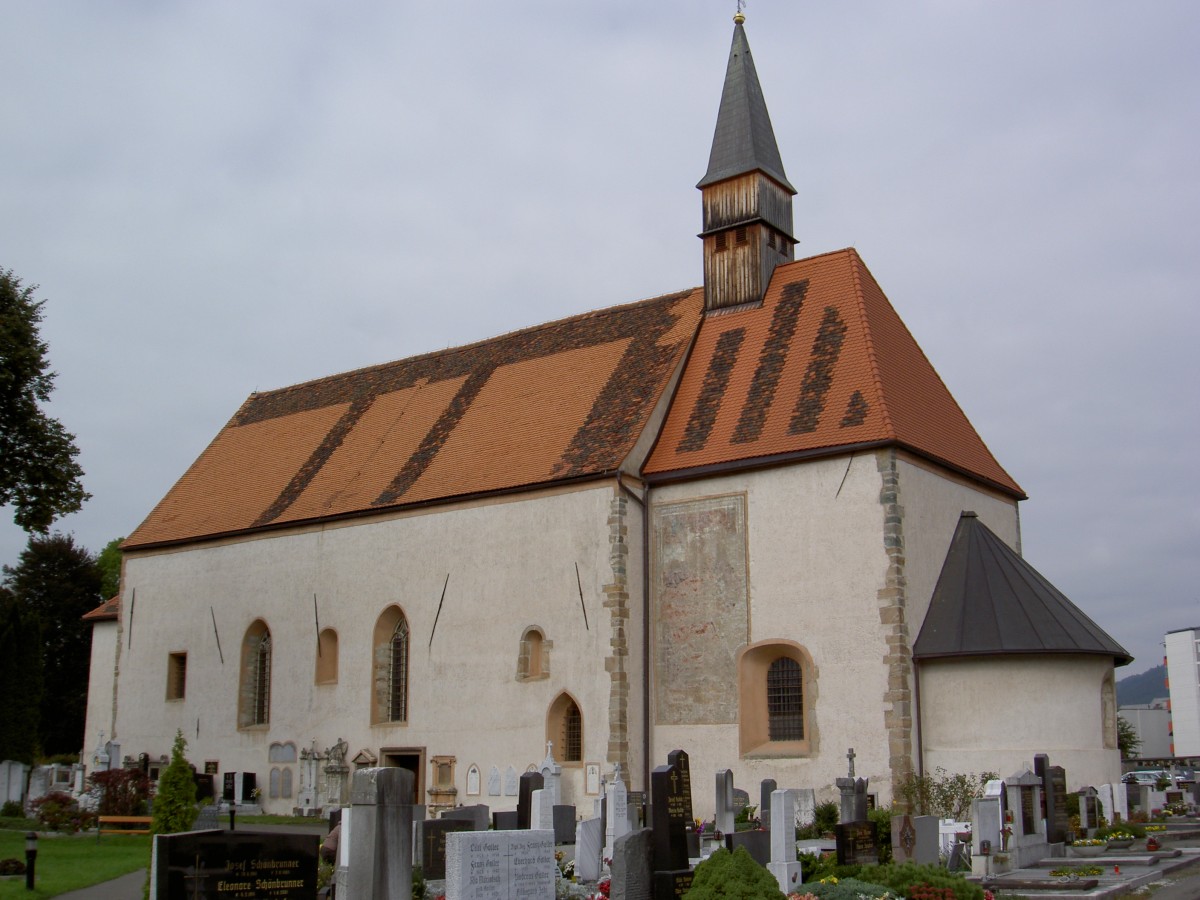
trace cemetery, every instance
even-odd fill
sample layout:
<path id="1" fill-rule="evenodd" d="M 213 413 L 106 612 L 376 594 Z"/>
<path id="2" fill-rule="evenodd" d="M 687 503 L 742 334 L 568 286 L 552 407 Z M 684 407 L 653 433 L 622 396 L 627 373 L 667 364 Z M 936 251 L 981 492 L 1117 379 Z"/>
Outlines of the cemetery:
<path id="1" fill-rule="evenodd" d="M 938 772 L 910 779 L 892 809 L 880 808 L 869 779 L 856 775 L 854 748 L 846 752 L 846 775 L 827 787 L 781 786 L 773 777 L 739 787 L 730 768 L 697 774 L 685 749 L 675 749 L 651 773 L 649 793 L 629 791 L 620 764 L 600 774 L 598 795 L 586 810 L 562 801 L 562 768 L 549 744 L 543 762 L 514 778 L 515 808 L 492 808 L 483 803 L 437 808 L 413 804 L 413 772 L 401 767 L 359 767 L 346 778 L 346 803 L 323 809 L 336 831 L 323 858 L 318 833 L 259 832 L 252 826 L 233 827 L 236 815 L 250 813 L 253 788 L 235 778 L 223 779 L 221 801 L 204 800 L 192 830 L 155 836 L 150 864 L 150 897 L 159 900 L 193 897 L 354 898 L 364 900 L 550 900 L 554 898 L 650 900 L 720 897 L 725 881 L 754 886 L 752 896 L 806 900 L 862 894 L 877 898 L 1114 897 L 1200 859 L 1199 786 L 1191 782 L 1104 784 L 1068 792 L 1068 773 L 1041 753 L 1025 768 L 1002 778 Z M 149 823 L 149 816 L 95 816 L 106 774 L 141 771 L 138 759 L 123 758 L 111 743 L 100 757 L 108 768 L 0 766 L 10 808 L 33 812 L 73 805 L 77 814 L 43 821 L 44 828 L 95 830 L 98 845 L 108 819 Z"/>

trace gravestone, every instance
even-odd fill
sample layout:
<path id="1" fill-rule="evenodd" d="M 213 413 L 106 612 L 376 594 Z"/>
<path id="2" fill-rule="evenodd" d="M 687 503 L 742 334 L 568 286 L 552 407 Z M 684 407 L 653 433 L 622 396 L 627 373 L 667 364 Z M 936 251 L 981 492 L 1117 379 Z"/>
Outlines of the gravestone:
<path id="1" fill-rule="evenodd" d="M 899 863 L 936 864 L 939 860 L 939 821 L 937 816 L 919 816 L 903 815 L 892 817 L 891 838 L 894 862 Z"/>
<path id="2" fill-rule="evenodd" d="M 502 792 L 502 783 L 501 774 L 497 766 L 492 766 L 488 774 L 487 787 L 488 796 L 500 796 Z"/>
<path id="3" fill-rule="evenodd" d="M 488 806 L 480 804 L 458 807 L 443 812 L 440 818 L 462 820 L 470 822 L 473 830 L 480 831 L 488 830 L 491 819 L 491 814 Z"/>
<path id="4" fill-rule="evenodd" d="M 836 786 L 840 789 L 841 799 L 839 821 L 843 823 L 856 823 L 866 821 L 868 817 L 867 800 L 868 779 L 862 778 L 855 779 L 855 771 L 854 762 L 856 755 L 853 748 L 849 748 L 847 753 L 848 765 L 848 777 L 836 779 Z"/>
<path id="5" fill-rule="evenodd" d="M 785 790 L 774 790 L 768 799 L 771 818 L 769 835 L 770 841 L 770 859 L 766 866 L 776 879 L 781 892 L 786 895 L 796 892 L 799 884 L 803 882 L 801 864 L 797 859 L 795 832 L 795 808 L 793 792 Z"/>
<path id="6" fill-rule="evenodd" d="M 771 862 L 771 844 L 769 831 L 755 829 L 753 830 L 737 831 L 725 835 L 725 845 L 728 850 L 733 851 L 740 847 L 744 848 L 759 865 L 765 867 Z"/>
<path id="7" fill-rule="evenodd" d="M 681 900 L 692 886 L 693 878 L 693 871 L 688 869 L 668 871 L 655 871 L 654 876 L 654 887 L 653 894 L 654 900 Z"/>
<path id="8" fill-rule="evenodd" d="M 520 831 L 458 832 L 447 835 L 446 878 L 446 900 L 554 900 L 557 868 L 554 856 L 555 850 L 552 831 Z"/>
<path id="9" fill-rule="evenodd" d="M 872 865 L 879 863 L 879 855 L 874 824 L 869 821 L 838 823 L 835 829 L 837 862 L 840 865 Z"/>
<path id="10" fill-rule="evenodd" d="M 1004 852 L 1007 843 L 1002 832 L 1003 816 L 998 797 L 980 797 L 971 802 L 971 827 L 973 842 L 976 852 L 981 849 L 983 840 L 989 842 L 993 853 Z M 895 845 L 895 829 L 893 825 L 893 845 Z"/>
<path id="11" fill-rule="evenodd" d="M 1064 767 L 1049 765 L 1049 757 L 1045 754 L 1035 754 L 1034 759 L 1034 773 L 1042 780 L 1042 793 L 1046 823 L 1046 840 L 1050 843 L 1060 843 L 1065 841 L 1069 828 L 1069 823 L 1066 805 L 1066 776 Z"/>
<path id="12" fill-rule="evenodd" d="M 152 855 L 149 896 L 154 900 L 197 897 L 270 897 L 282 900 L 309 900 L 317 894 L 318 835 L 208 831 L 155 835 Z"/>
<path id="13" fill-rule="evenodd" d="M 576 827 L 576 806 L 566 804 L 556 804 L 553 808 L 552 815 L 553 829 L 555 836 L 555 843 L 561 845 L 569 845 L 575 843 Z"/>
<path id="14" fill-rule="evenodd" d="M 497 811 L 492 813 L 492 829 L 499 831 L 511 831 L 518 830 L 518 826 L 519 816 L 517 810 L 508 810 L 504 811 Z"/>
<path id="15" fill-rule="evenodd" d="M 414 772 L 398 767 L 363 768 L 354 773 L 351 794 L 354 826 L 347 885 L 343 895 L 361 900 L 411 900 L 412 876 L 412 841 Z"/>
<path id="16" fill-rule="evenodd" d="M 653 842 L 654 864 L 656 870 L 677 870 L 689 868 L 686 832 L 688 823 L 682 779 L 673 765 L 657 766 L 651 774 L 651 818 Z"/>
<path id="17" fill-rule="evenodd" d="M 760 787 L 760 800 L 758 814 L 761 825 L 769 831 L 772 827 L 771 823 L 772 819 L 771 814 L 772 794 L 778 789 L 776 780 L 771 778 L 761 780 Z"/>
<path id="18" fill-rule="evenodd" d="M 448 834 L 463 831 L 475 831 L 470 820 L 442 818 L 422 821 L 414 823 L 414 865 L 421 865 L 425 879 L 440 880 L 445 879 L 446 865 L 446 846 Z"/>
<path id="19" fill-rule="evenodd" d="M 554 806 L 551 802 L 550 792 L 544 789 L 533 792 L 531 799 L 531 811 L 530 826 L 531 830 L 554 830 Z"/>
<path id="20" fill-rule="evenodd" d="M 654 854 L 651 829 L 641 829 L 622 836 L 615 845 L 611 871 L 610 896 L 627 900 L 651 900 L 653 893 L 653 878 Z"/>
<path id="21" fill-rule="evenodd" d="M 599 818 L 581 820 L 576 826 L 575 849 L 575 871 L 578 881 L 595 882 L 600 878 L 604 836 L 603 824 Z"/>
<path id="22" fill-rule="evenodd" d="M 11 802 L 22 803 L 24 799 L 26 779 L 29 771 L 29 765 L 11 760 L 7 760 L 0 764 L 0 803 Z"/>
<path id="23" fill-rule="evenodd" d="M 538 770 L 543 778 L 543 789 L 548 795 L 548 803 L 550 807 L 562 802 L 561 797 L 561 780 L 562 768 L 555 760 L 552 753 L 553 742 L 547 741 L 547 756 L 540 765 Z"/>
<path id="24" fill-rule="evenodd" d="M 738 818 L 746 811 L 750 804 L 750 798 L 748 792 L 739 788 L 734 788 L 733 795 L 733 806 L 735 818 L 735 825 Z"/>
<path id="25" fill-rule="evenodd" d="M 815 821 L 815 813 L 816 803 L 815 790 L 811 788 L 803 788 L 793 791 L 796 805 L 796 813 L 797 823 L 802 826 L 812 825 Z"/>
<path id="26" fill-rule="evenodd" d="M 628 807 L 628 793 L 621 776 L 620 765 L 616 764 L 613 781 L 607 786 L 605 817 L 606 838 L 605 847 L 605 857 L 612 858 L 616 840 L 631 831 Z"/>
<path id="27" fill-rule="evenodd" d="M 1098 827 L 1099 806 L 1098 793 L 1095 788 L 1089 787 L 1080 792 L 1079 803 L 1079 810 L 1080 826 L 1085 832 Z"/>
<path id="28" fill-rule="evenodd" d="M 541 790 L 543 786 L 543 776 L 536 772 L 527 772 L 520 775 L 520 783 L 518 805 L 518 829 L 529 829 L 531 825 L 532 805 L 532 795 L 535 790 Z"/>
<path id="29" fill-rule="evenodd" d="M 509 766 L 506 770 L 504 784 L 504 796 L 519 796 L 519 778 L 517 772 L 513 767 Z"/>
<path id="30" fill-rule="evenodd" d="M 681 781 L 683 795 L 685 799 L 685 807 L 684 811 L 687 822 L 691 825 L 694 821 L 692 798 L 692 788 L 690 770 L 690 762 L 688 754 L 681 749 L 676 749 L 667 754 L 667 764 L 675 767 Z"/>
<path id="31" fill-rule="evenodd" d="M 731 770 L 723 769 L 716 772 L 715 805 L 715 825 L 717 830 L 724 834 L 733 833 L 735 829 L 735 820 L 733 774 Z"/>

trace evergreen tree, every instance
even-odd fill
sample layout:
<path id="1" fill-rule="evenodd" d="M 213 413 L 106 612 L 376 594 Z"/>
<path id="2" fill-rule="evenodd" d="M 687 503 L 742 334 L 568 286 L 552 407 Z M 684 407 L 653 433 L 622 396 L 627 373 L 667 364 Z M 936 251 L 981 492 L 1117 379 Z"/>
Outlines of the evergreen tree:
<path id="1" fill-rule="evenodd" d="M 42 693 L 42 658 L 40 629 L 36 618 L 24 609 L 8 590 L 0 586 L 0 686 L 0 760 L 7 759 L 32 764 L 39 755 L 39 710 Z"/>
<path id="2" fill-rule="evenodd" d="M 57 533 L 49 536 L 32 536 L 16 567 L 3 567 L 4 584 L 25 613 L 40 625 L 43 681 L 39 734 L 42 754 L 76 754 L 83 748 L 87 689 L 90 666 L 91 628 L 81 618 L 101 602 L 99 571 L 91 554 L 84 548 L 77 546 L 71 536 Z"/>
<path id="3" fill-rule="evenodd" d="M 195 777 L 191 767 L 184 756 L 187 745 L 181 730 L 177 730 L 173 745 L 171 762 L 160 777 L 155 797 L 152 829 L 155 834 L 169 834 L 190 830 L 198 814 Z"/>
<path id="4" fill-rule="evenodd" d="M 54 374 L 48 370 L 47 346 L 39 334 L 43 303 L 34 299 L 32 287 L 24 287 L 11 270 L 0 269 L 0 506 L 11 504 L 15 507 L 14 521 L 26 531 L 44 533 L 56 518 L 78 510 L 89 496 L 81 487 L 83 472 L 76 460 L 78 451 L 73 438 L 56 419 L 49 417 L 41 408 L 52 393 Z"/>

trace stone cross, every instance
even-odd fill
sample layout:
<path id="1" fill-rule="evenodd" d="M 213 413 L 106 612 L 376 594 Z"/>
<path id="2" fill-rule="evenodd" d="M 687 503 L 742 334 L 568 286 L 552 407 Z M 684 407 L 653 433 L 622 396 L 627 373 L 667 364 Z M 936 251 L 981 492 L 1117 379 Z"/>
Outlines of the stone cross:
<path id="1" fill-rule="evenodd" d="M 847 757 L 849 765 L 848 777 L 852 779 L 855 777 L 855 773 L 854 762 L 856 755 L 852 747 L 848 749 Z"/>

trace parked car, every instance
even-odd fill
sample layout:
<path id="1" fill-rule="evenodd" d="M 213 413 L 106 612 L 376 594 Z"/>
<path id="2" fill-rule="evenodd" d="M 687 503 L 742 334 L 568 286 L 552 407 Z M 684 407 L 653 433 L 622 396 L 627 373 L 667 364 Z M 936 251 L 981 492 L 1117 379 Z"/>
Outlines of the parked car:
<path id="1" fill-rule="evenodd" d="M 1155 786 L 1160 780 L 1164 779 L 1169 783 L 1187 780 L 1184 774 L 1176 775 L 1174 780 L 1168 771 L 1161 769 L 1157 770 L 1139 770 L 1126 773 L 1122 778 L 1123 783 Z"/>

